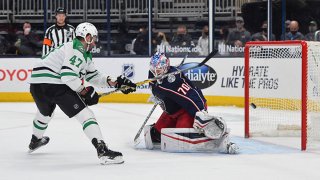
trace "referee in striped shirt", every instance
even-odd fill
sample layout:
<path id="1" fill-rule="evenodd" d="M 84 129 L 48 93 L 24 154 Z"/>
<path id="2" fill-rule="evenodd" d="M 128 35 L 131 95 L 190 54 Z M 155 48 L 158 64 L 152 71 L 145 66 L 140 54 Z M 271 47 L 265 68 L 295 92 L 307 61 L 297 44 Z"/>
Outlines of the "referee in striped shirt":
<path id="1" fill-rule="evenodd" d="M 51 26 L 47 29 L 44 37 L 43 44 L 42 57 L 46 55 L 53 49 L 59 46 L 64 43 L 71 41 L 75 38 L 75 29 L 72 25 L 66 24 L 66 10 L 63 8 L 59 7 L 56 11 L 56 24 L 55 24 Z"/>

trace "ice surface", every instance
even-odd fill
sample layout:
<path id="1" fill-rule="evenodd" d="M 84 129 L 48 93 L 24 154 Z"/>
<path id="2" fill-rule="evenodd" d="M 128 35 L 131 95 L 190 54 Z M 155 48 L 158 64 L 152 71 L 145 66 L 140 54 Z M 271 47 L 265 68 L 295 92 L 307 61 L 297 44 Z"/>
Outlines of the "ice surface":
<path id="1" fill-rule="evenodd" d="M 107 143 L 111 149 L 119 151 L 124 154 L 125 163 L 121 165 L 114 165 L 104 166 L 100 165 L 96 155 L 96 151 L 82 131 L 81 125 L 74 119 L 69 119 L 57 108 L 53 119 L 50 123 L 46 133 L 51 139 L 48 145 L 38 150 L 31 155 L 27 154 L 27 147 L 31 138 L 32 128 L 32 120 L 36 111 L 34 103 L 0 103 L 0 166 L 0 180 L 54 180 L 58 179 L 91 180 L 112 180 L 117 179 L 140 180 L 152 180 L 156 179 L 177 180 L 201 179 L 224 180 L 228 179 L 237 180 L 245 179 L 270 180 L 310 180 L 320 179 L 320 149 L 304 152 L 299 151 L 299 138 L 266 138 L 244 139 L 243 109 L 234 107 L 209 107 L 209 113 L 222 116 L 226 121 L 231 130 L 232 136 L 232 141 L 236 142 L 241 148 L 241 153 L 237 155 L 232 155 L 209 153 L 167 153 L 159 151 L 139 150 L 133 148 L 133 139 L 151 108 L 152 104 L 126 104 L 102 103 L 92 107 Z M 161 111 L 159 106 L 150 118 L 149 123 L 155 122 Z"/>

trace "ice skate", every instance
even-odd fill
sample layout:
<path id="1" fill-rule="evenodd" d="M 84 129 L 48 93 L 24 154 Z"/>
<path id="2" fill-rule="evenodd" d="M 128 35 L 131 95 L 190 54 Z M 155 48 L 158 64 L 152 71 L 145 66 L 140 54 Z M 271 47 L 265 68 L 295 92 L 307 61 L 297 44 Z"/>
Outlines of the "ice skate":
<path id="1" fill-rule="evenodd" d="M 226 132 L 221 138 L 219 149 L 219 150 L 221 153 L 232 154 L 238 154 L 239 152 L 239 148 L 235 143 L 231 142 L 230 143 L 229 132 Z"/>
<path id="2" fill-rule="evenodd" d="M 232 142 L 231 141 L 228 145 L 227 143 L 227 153 L 230 154 L 238 154 L 239 152 L 239 147 L 237 146 L 238 145 Z"/>
<path id="3" fill-rule="evenodd" d="M 120 164 L 124 163 L 124 161 L 122 157 L 122 153 L 115 151 L 113 151 L 109 149 L 108 148 L 104 142 L 105 141 L 98 141 L 95 137 L 92 141 L 92 143 L 95 147 L 97 150 L 98 158 L 100 159 L 100 163 L 103 165 L 114 164 Z"/>
<path id="4" fill-rule="evenodd" d="M 39 148 L 45 145 L 49 142 L 50 138 L 46 136 L 45 136 L 40 139 L 39 139 L 34 135 L 32 135 L 32 137 L 31 141 L 29 145 L 29 149 L 28 153 L 32 153 L 33 152 Z"/>
<path id="5" fill-rule="evenodd" d="M 193 126 L 196 130 L 197 129 L 202 132 L 206 135 L 206 137 L 213 139 L 218 139 L 222 137 L 222 136 L 225 132 L 227 127 L 225 121 L 220 117 L 211 116 L 207 114 L 207 113 L 203 111 L 204 112 L 197 112 L 195 118 L 195 120 Z"/>

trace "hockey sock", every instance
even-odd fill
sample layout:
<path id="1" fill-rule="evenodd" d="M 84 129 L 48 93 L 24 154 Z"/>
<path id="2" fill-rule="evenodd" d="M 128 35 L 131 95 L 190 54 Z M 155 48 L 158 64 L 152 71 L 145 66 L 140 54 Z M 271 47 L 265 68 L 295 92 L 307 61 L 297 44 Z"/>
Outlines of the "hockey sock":
<path id="1" fill-rule="evenodd" d="M 44 133 L 47 128 L 48 124 L 46 123 L 44 123 L 38 120 L 33 120 L 33 133 L 36 137 L 40 139 L 41 138 L 42 138 Z"/>
<path id="2" fill-rule="evenodd" d="M 90 141 L 94 138 L 96 138 L 98 140 L 103 140 L 102 134 L 99 126 L 96 120 L 92 111 L 87 107 L 86 107 L 75 116 L 76 119 L 82 124 L 83 128 L 83 130 L 86 135 L 90 140 Z"/>
<path id="3" fill-rule="evenodd" d="M 102 134 L 98 124 L 94 118 L 90 118 L 92 119 L 89 119 L 82 124 L 83 126 L 83 130 L 87 137 L 91 140 L 94 138 L 99 139 L 97 140 L 102 140 L 103 138 L 102 139 Z"/>
<path id="4" fill-rule="evenodd" d="M 40 139 L 42 138 L 44 133 L 48 126 L 49 121 L 52 119 L 52 115 L 51 117 L 49 116 L 44 116 L 39 112 L 37 112 L 35 119 L 33 121 L 33 133 L 36 137 Z"/>

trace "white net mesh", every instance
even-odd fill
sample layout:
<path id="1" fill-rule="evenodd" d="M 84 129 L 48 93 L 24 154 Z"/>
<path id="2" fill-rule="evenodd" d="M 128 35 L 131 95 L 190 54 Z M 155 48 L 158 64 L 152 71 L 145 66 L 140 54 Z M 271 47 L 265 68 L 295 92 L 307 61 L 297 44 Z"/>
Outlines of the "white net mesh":
<path id="1" fill-rule="evenodd" d="M 278 44 L 280 45 L 261 45 L 251 46 L 250 49 L 250 56 L 251 58 L 264 59 L 269 58 L 267 59 L 274 58 L 301 58 L 302 55 L 301 46 L 293 45 L 284 45 Z"/>
<path id="2" fill-rule="evenodd" d="M 316 141 L 320 141 L 320 79 L 319 81 L 320 75 L 320 42 L 308 42 L 308 70 L 307 79 L 308 85 L 307 89 L 308 93 L 307 105 L 308 113 L 308 121 L 307 119 L 308 125 L 308 135 L 307 133 L 308 138 L 308 142 Z M 309 143 L 310 145 L 313 143 Z"/>
<path id="3" fill-rule="evenodd" d="M 249 46 L 249 104 L 253 105 L 249 108 L 249 114 L 250 136 L 301 136 L 301 113 L 302 61 L 302 45 L 297 43 L 293 44 L 279 44 L 260 44 Z M 307 110 L 307 141 L 310 142 L 320 139 L 320 88 L 319 83 L 320 79 L 320 68 L 318 63 L 320 63 L 320 42 L 307 42 L 308 46 L 308 70 L 307 74 L 308 84 L 307 93 L 308 91 Z"/>

